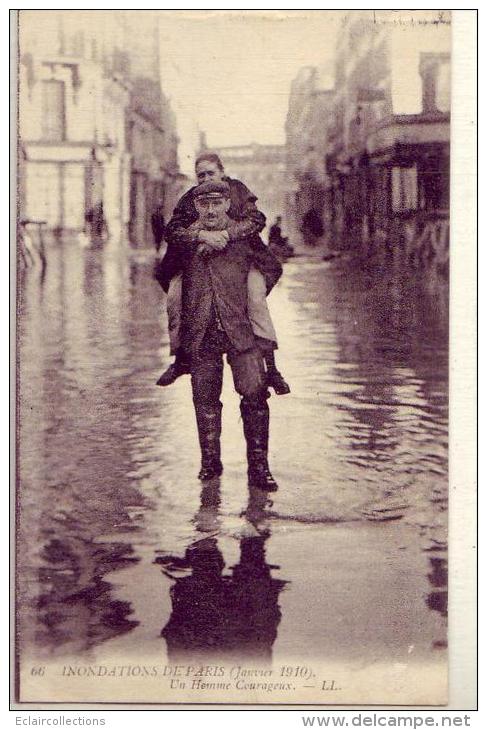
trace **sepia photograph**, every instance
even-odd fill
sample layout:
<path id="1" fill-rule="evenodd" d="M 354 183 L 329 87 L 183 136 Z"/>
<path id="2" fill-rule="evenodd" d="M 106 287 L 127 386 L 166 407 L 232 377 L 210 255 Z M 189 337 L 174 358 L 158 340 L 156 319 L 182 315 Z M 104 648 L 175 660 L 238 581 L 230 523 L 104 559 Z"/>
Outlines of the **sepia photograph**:
<path id="1" fill-rule="evenodd" d="M 131 705 L 448 705 L 448 636 L 450 153 L 452 11 L 433 10 L 19 10 L 15 16 L 17 127 L 16 325 L 17 329 L 15 549 L 15 702 Z"/>

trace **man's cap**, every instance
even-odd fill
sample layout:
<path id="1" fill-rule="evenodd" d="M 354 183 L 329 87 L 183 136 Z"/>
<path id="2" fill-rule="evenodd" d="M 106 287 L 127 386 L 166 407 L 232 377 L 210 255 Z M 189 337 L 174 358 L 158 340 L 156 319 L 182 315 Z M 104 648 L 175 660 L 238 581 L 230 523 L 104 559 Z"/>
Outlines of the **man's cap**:
<path id="1" fill-rule="evenodd" d="M 194 191 L 194 198 L 204 197 L 207 198 L 222 198 L 220 197 L 229 198 L 230 196 L 230 186 L 224 181 L 206 181 L 197 186 Z"/>

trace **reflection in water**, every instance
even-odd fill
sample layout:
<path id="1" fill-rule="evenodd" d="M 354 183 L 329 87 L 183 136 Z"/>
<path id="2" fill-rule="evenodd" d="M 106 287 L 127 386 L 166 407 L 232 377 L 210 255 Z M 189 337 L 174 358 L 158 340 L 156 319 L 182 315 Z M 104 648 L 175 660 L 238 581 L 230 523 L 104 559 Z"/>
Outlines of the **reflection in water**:
<path id="1" fill-rule="evenodd" d="M 61 540 L 54 538 L 47 543 L 40 554 L 44 564 L 39 571 L 40 593 L 37 602 L 37 617 L 40 627 L 36 632 L 36 640 L 39 645 L 53 648 L 74 641 L 76 649 L 82 651 L 134 628 L 139 623 L 130 618 L 132 610 L 128 602 L 113 599 L 111 595 L 112 585 L 103 579 L 104 574 L 124 567 L 138 560 L 131 555 L 130 545 L 114 544 L 104 546 L 91 544 L 77 545 L 75 540 Z"/>
<path id="2" fill-rule="evenodd" d="M 271 456 L 281 487 L 270 510 L 262 493 L 247 495 L 242 432 L 233 388 L 225 393 L 223 444 L 225 471 L 220 484 L 207 484 L 200 497 L 196 478 L 199 456 L 188 377 L 163 390 L 153 385 L 168 357 L 163 296 L 152 277 L 153 259 L 119 250 L 81 251 L 70 241 L 50 249 L 44 280 L 31 270 L 21 273 L 19 310 L 20 382 L 19 508 L 21 517 L 18 542 L 20 635 L 27 651 L 42 646 L 47 653 L 85 652 L 117 636 L 120 650 L 141 638 L 140 653 L 149 652 L 162 629 L 171 656 L 201 651 L 245 652 L 268 659 L 287 631 L 287 645 L 300 656 L 311 646 L 329 641 L 321 627 L 307 636 L 301 613 L 303 602 L 323 608 L 323 576 L 308 585 L 302 568 L 315 562 L 313 539 L 336 523 L 331 542 L 342 593 L 353 596 L 359 555 L 350 557 L 344 547 L 345 534 L 358 523 L 380 546 L 369 569 L 381 577 L 381 559 L 394 565 L 399 552 L 407 564 L 408 586 L 399 589 L 419 597 L 418 626 L 427 626 L 421 640 L 430 652 L 433 627 L 438 647 L 446 634 L 446 562 L 448 383 L 448 294 L 444 284 L 389 268 L 363 270 L 343 261 L 330 264 L 295 259 L 286 265 L 285 276 L 270 298 L 280 337 L 280 364 L 293 389 L 291 397 L 271 399 Z M 345 646 L 353 615 L 342 611 L 339 594 L 327 591 L 327 612 L 341 616 L 339 644 Z M 151 583 L 152 569 L 166 594 L 162 602 L 148 590 L 140 594 L 139 575 Z M 299 594 L 294 615 L 279 614 L 295 590 Z M 274 577 L 268 556 L 283 568 L 288 584 Z M 227 558 L 229 542 L 238 554 Z M 165 605 L 154 619 L 154 606 Z M 391 532 L 380 532 L 386 522 Z"/>
<path id="3" fill-rule="evenodd" d="M 430 557 L 431 571 L 428 575 L 429 581 L 434 589 L 427 597 L 427 603 L 428 607 L 438 612 L 443 616 L 447 616 L 448 601 L 447 586 L 447 579 L 448 575 L 447 568 L 447 563 L 446 558 Z"/>
<path id="4" fill-rule="evenodd" d="M 203 537 L 193 542 L 186 551 L 183 559 L 171 556 L 157 557 L 156 562 L 163 566 L 163 572 L 175 581 L 170 591 L 172 606 L 171 618 L 161 632 L 166 640 L 169 660 L 177 662 L 207 653 L 220 657 L 245 656 L 261 661 L 270 661 L 281 615 L 278 603 L 278 595 L 287 582 L 273 577 L 270 571 L 279 567 L 266 564 L 265 544 L 270 535 L 267 529 L 261 534 L 240 537 L 240 561 L 231 568 L 231 574 L 224 575 L 225 563 L 215 535 Z M 202 488 L 201 506 L 195 518 L 196 529 L 206 533 L 218 524 L 217 514 L 220 500 L 218 479 Z M 249 497 L 249 520 L 256 528 L 267 497 L 253 493 Z M 181 575 L 182 570 L 191 574 Z"/>
<path id="5" fill-rule="evenodd" d="M 393 453 L 405 459 L 403 419 L 418 418 L 420 428 L 426 419 L 431 419 L 431 410 L 436 408 L 440 426 L 446 424 L 446 391 L 441 401 L 434 397 L 440 380 L 446 377 L 447 319 L 438 316 L 437 302 L 428 296 L 421 282 L 406 276 L 405 272 L 365 269 L 352 279 L 342 272 L 335 293 L 335 300 L 339 325 L 336 330 L 339 351 L 335 368 L 338 376 L 351 386 L 344 392 L 344 403 L 340 406 L 356 420 L 355 426 L 350 424 L 348 446 L 353 449 L 352 461 L 364 467 L 370 467 L 371 457 L 376 462 L 389 462 Z M 437 359 L 432 369 L 432 358 Z"/>
<path id="6" fill-rule="evenodd" d="M 343 495 L 339 505 L 329 504 L 328 515 L 338 519 L 360 513 L 368 519 L 390 518 L 392 508 L 396 509 L 395 518 L 406 519 L 424 532 L 425 544 L 433 537 L 440 540 L 446 533 L 447 470 L 448 398 L 448 295 L 446 283 L 428 281 L 427 276 L 386 267 L 369 267 L 351 269 L 349 265 L 338 264 L 324 271 L 304 265 L 296 275 L 292 297 L 302 311 L 298 314 L 303 332 L 307 321 L 316 319 L 327 326 L 313 326 L 308 330 L 307 345 L 301 356 L 301 368 L 296 373 L 298 385 L 304 378 L 310 392 L 322 397 L 315 407 L 321 411 L 321 422 L 314 417 L 315 430 L 307 424 L 308 464 L 317 466 L 308 476 L 319 485 L 319 473 L 333 476 L 334 493 Z M 320 506 L 313 489 L 310 520 L 319 512 Z M 321 458 L 319 441 L 314 432 L 322 426 L 321 451 L 328 450 L 329 455 Z M 311 414 L 314 405 L 306 404 Z"/>

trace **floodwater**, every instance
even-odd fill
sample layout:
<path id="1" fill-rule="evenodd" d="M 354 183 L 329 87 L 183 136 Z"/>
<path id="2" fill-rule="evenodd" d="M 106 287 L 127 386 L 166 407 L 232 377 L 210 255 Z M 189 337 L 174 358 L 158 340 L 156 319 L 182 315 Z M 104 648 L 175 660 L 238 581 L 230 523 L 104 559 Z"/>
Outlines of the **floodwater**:
<path id="1" fill-rule="evenodd" d="M 227 365 L 224 392 L 223 477 L 204 486 L 197 480 L 199 454 L 188 376 L 164 390 L 154 384 L 169 358 L 163 295 L 153 278 L 151 253 L 81 250 L 69 242 L 50 252 L 44 277 L 34 267 L 22 275 L 19 320 L 19 347 L 18 632 L 21 659 L 74 657 L 87 662 L 155 655 L 164 663 L 208 656 L 246 657 L 265 662 L 317 657 L 333 662 L 398 663 L 412 656 L 419 662 L 444 662 L 446 653 L 447 541 L 448 298 L 444 283 L 387 266 L 297 257 L 285 265 L 285 275 L 269 299 L 280 340 L 277 361 L 293 391 L 289 396 L 271 398 L 270 465 L 281 487 L 274 495 L 248 494 L 242 424 Z"/>

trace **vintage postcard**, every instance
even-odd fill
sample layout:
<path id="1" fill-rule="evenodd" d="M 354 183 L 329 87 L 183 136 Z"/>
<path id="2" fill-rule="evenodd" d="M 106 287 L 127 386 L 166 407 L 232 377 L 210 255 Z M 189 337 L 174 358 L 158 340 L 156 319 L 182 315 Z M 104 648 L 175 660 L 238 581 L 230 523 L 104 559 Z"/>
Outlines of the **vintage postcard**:
<path id="1" fill-rule="evenodd" d="M 24 10 L 17 12 L 18 82 L 16 625 L 16 703 L 135 705 L 446 705 L 448 701 L 448 622 L 450 155 L 452 12 L 439 10 L 263 11 Z"/>

